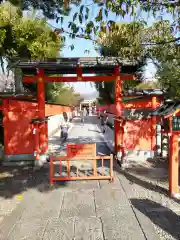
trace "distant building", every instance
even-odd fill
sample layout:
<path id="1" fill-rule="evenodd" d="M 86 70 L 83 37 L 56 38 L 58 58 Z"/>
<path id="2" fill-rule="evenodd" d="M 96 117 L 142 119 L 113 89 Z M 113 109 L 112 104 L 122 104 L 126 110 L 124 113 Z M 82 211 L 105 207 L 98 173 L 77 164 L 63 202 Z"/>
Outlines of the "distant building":
<path id="1" fill-rule="evenodd" d="M 80 110 L 84 107 L 92 107 L 94 103 L 96 100 L 97 99 L 92 99 L 90 100 L 83 100 L 80 104 Z"/>

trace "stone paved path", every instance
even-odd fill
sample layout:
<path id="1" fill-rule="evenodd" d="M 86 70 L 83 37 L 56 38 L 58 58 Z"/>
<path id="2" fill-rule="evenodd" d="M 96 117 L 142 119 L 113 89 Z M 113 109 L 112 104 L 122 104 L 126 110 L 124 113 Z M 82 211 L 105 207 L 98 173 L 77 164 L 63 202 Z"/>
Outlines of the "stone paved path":
<path id="1" fill-rule="evenodd" d="M 54 136 L 50 138 L 49 143 L 49 147 L 53 152 L 62 154 L 65 152 L 66 148 L 66 144 L 71 143 L 77 143 L 75 144 L 81 143 L 85 143 L 83 144 L 90 143 L 96 143 L 97 149 L 97 154 L 109 154 L 110 150 L 108 149 L 103 136 L 98 125 L 96 124 L 99 123 L 99 122 L 96 117 L 92 116 L 89 116 L 87 120 L 83 123 L 80 122 L 80 118 L 76 118 L 72 123 L 76 126 L 70 131 L 68 139 L 65 143 L 60 145 L 60 132 L 56 132 Z"/>
<path id="2" fill-rule="evenodd" d="M 23 195 L 23 199 L 16 209 L 4 220 L 0 226 L 0 240 L 57 240 L 137 240 L 142 240 L 146 239 L 150 240 L 163 239 L 180 239 L 179 221 L 178 215 L 169 208 L 180 206 L 179 203 L 172 202 L 170 199 L 157 191 L 150 190 L 130 180 L 116 166 L 114 184 L 107 181 L 87 181 L 65 182 L 62 184 L 56 184 L 52 189 L 47 187 L 48 179 L 48 166 L 45 172 L 45 169 L 39 180 L 38 175 L 30 181 L 36 181 L 39 183 L 37 188 L 29 188 Z M 70 133 L 68 142 L 76 142 L 78 137 L 81 142 L 85 142 L 89 141 L 98 143 L 97 151 L 103 153 L 110 153 L 103 141 L 103 136 L 99 131 L 96 119 L 91 117 L 83 126 L 76 119 L 76 124 Z M 57 133 L 49 142 L 54 145 L 54 151 L 63 151 L 63 147 L 59 148 L 59 134 Z M 173 233 L 171 223 L 167 220 L 173 219 L 174 231 Z M 163 231 L 156 230 L 156 225 Z M 162 204 L 166 202 L 166 207 Z M 165 235 L 161 236 L 162 231 Z M 159 216 L 163 215 L 163 219 Z"/>

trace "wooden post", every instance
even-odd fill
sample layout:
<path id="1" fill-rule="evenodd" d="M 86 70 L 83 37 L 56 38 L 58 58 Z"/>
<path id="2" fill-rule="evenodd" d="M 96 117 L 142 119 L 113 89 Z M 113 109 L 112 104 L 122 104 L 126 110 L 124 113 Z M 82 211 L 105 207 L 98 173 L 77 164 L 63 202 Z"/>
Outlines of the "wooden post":
<path id="1" fill-rule="evenodd" d="M 170 140 L 170 146 L 169 163 L 169 192 L 171 197 L 178 198 L 180 197 L 179 190 L 179 154 L 178 139 L 178 135 L 176 134 L 171 133 Z"/>
<path id="2" fill-rule="evenodd" d="M 151 121 L 151 149 L 155 154 L 156 150 L 156 128 L 157 120 L 156 116 L 152 116 Z M 157 98 L 156 96 L 152 96 L 152 110 L 155 110 L 156 108 L 157 102 Z"/>
<path id="3" fill-rule="evenodd" d="M 39 114 L 38 114 L 40 119 L 44 119 L 45 117 L 45 85 L 43 80 L 44 76 L 44 72 L 43 69 L 39 69 L 37 85 L 37 92 L 38 110 Z M 40 123 L 39 124 L 39 145 L 40 153 L 42 154 L 46 154 L 47 152 L 48 145 L 47 136 L 47 130 L 46 123 L 44 122 Z"/>
<path id="4" fill-rule="evenodd" d="M 120 77 L 120 73 L 119 66 L 115 66 L 114 73 L 116 77 L 115 88 L 115 100 L 116 114 L 116 118 L 121 118 L 122 116 L 122 82 Z M 120 126 L 120 122 L 115 119 L 114 124 L 114 128 L 115 146 L 115 153 L 117 154 L 121 151 L 122 139 L 123 136 L 122 135 Z"/>

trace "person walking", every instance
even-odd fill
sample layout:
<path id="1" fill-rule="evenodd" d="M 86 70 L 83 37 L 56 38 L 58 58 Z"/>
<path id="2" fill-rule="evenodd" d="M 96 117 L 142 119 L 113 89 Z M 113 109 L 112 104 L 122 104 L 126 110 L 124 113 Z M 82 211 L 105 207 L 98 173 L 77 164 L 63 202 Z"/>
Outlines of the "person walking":
<path id="1" fill-rule="evenodd" d="M 85 122 L 84 121 L 87 115 L 87 112 L 85 108 L 83 108 L 80 112 L 81 122 Z"/>
<path id="2" fill-rule="evenodd" d="M 80 113 L 81 122 L 84 122 L 83 110 L 81 108 Z"/>
<path id="3" fill-rule="evenodd" d="M 69 125 L 67 121 L 63 121 L 65 122 L 61 125 L 61 138 L 64 140 L 66 140 L 68 136 L 68 133 Z"/>
<path id="4" fill-rule="evenodd" d="M 102 132 L 105 133 L 106 129 L 107 119 L 108 121 L 108 116 L 106 111 L 105 109 L 101 115 L 100 120 L 101 120 Z"/>
<path id="5" fill-rule="evenodd" d="M 86 119 L 88 115 L 87 110 L 85 107 L 83 110 L 83 115 L 84 119 Z"/>

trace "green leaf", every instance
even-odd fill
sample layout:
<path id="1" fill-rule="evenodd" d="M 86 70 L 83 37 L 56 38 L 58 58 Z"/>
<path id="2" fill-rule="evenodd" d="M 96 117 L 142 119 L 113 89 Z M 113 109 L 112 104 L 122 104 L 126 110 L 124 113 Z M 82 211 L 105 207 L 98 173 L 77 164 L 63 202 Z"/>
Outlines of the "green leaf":
<path id="1" fill-rule="evenodd" d="M 98 22 L 101 22 L 103 18 L 102 11 L 102 7 L 99 11 L 98 16 L 94 19 Z"/>
<path id="2" fill-rule="evenodd" d="M 112 6 L 112 1 L 110 0 L 106 0 L 106 9 L 110 9 Z"/>
<path id="3" fill-rule="evenodd" d="M 72 22 L 69 22 L 68 27 L 69 28 L 71 28 Z"/>
<path id="4" fill-rule="evenodd" d="M 56 19 L 56 23 L 58 23 L 60 19 L 60 17 L 57 17 Z"/>
<path id="5" fill-rule="evenodd" d="M 108 17 L 108 10 L 106 9 L 104 9 L 105 16 Z"/>
<path id="6" fill-rule="evenodd" d="M 80 11 L 81 16 L 83 14 L 84 6 L 85 5 L 81 5 L 80 10 Z"/>
<path id="7" fill-rule="evenodd" d="M 77 28 L 76 24 L 72 22 L 71 27 L 71 31 L 72 29 L 73 33 L 75 32 Z"/>
<path id="8" fill-rule="evenodd" d="M 73 33 L 76 34 L 78 33 L 79 29 L 80 28 L 76 26 L 73 30 Z"/>
<path id="9" fill-rule="evenodd" d="M 76 12 L 73 17 L 73 21 L 75 21 L 77 17 L 78 13 Z"/>
<path id="10" fill-rule="evenodd" d="M 63 17 L 60 17 L 61 23 L 62 26 L 64 19 Z"/>
<path id="11" fill-rule="evenodd" d="M 66 37 L 65 36 L 61 36 L 62 42 L 65 42 L 66 41 Z"/>
<path id="12" fill-rule="evenodd" d="M 69 46 L 70 50 L 73 51 L 74 49 L 74 45 L 73 44 Z"/>
<path id="13" fill-rule="evenodd" d="M 82 15 L 80 13 L 78 17 L 79 17 L 79 21 L 81 25 L 82 23 Z"/>
<path id="14" fill-rule="evenodd" d="M 85 20 L 87 20 L 89 16 L 89 8 L 87 6 L 86 9 Z"/>
<path id="15" fill-rule="evenodd" d="M 91 34 L 94 27 L 94 24 L 91 20 L 86 26 L 86 30 L 84 31 L 88 34 Z"/>
<path id="16" fill-rule="evenodd" d="M 99 28 L 99 26 L 95 26 L 97 27 L 93 27 L 94 34 L 97 35 Z"/>

